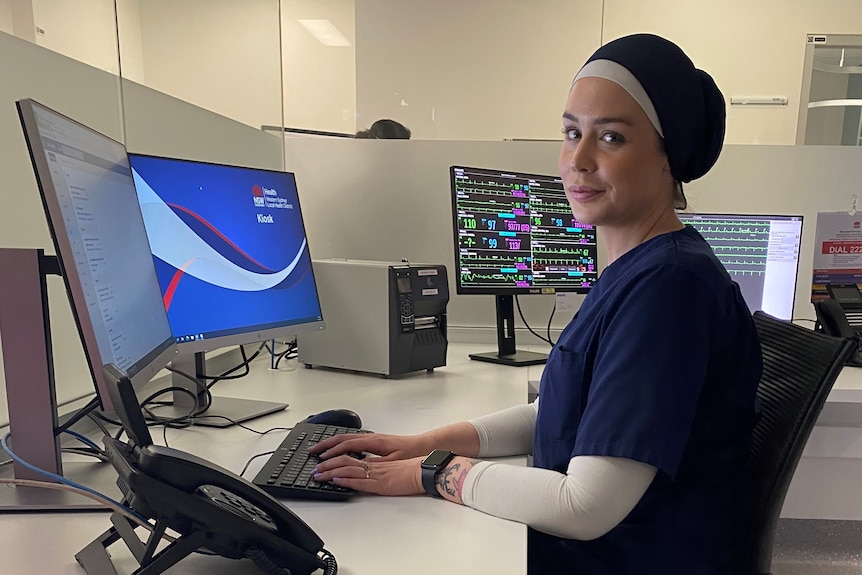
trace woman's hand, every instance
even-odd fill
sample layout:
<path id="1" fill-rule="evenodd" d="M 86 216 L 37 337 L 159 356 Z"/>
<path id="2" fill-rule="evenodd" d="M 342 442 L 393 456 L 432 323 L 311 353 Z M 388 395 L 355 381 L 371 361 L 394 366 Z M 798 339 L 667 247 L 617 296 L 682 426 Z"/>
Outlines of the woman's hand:
<path id="1" fill-rule="evenodd" d="M 374 462 L 401 460 L 427 455 L 431 448 L 426 446 L 422 436 L 403 436 L 374 433 L 363 434 L 340 434 L 322 441 L 310 447 L 308 451 L 319 456 L 324 460 L 351 453 L 368 453 L 380 456 Z"/>
<path id="2" fill-rule="evenodd" d="M 362 492 L 393 496 L 424 494 L 421 478 L 420 457 L 401 460 L 385 460 L 379 456 L 361 460 L 345 455 L 340 455 L 319 463 L 313 473 L 314 480 L 318 482 L 330 481 L 340 486 Z"/>

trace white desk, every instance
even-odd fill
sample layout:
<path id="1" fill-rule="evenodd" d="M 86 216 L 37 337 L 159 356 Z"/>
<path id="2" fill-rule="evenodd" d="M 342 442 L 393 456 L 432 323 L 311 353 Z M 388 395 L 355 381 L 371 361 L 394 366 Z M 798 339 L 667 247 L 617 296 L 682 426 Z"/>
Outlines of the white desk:
<path id="1" fill-rule="evenodd" d="M 862 483 L 862 368 L 848 366 L 842 370 L 831 392 L 809 439 L 788 490 L 781 516 L 787 518 L 814 519 L 862 520 L 862 498 L 859 487 Z"/>
<path id="2" fill-rule="evenodd" d="M 220 382 L 213 389 L 216 395 L 290 402 L 288 410 L 249 422 L 255 430 L 290 425 L 312 413 L 331 408 L 346 407 L 360 414 L 366 428 L 382 432 L 413 433 L 525 402 L 527 377 L 536 375 L 535 368 L 517 368 L 470 361 L 466 354 L 488 349 L 488 345 L 450 345 L 447 367 L 391 379 L 297 366 L 296 361 L 283 362 L 279 371 L 268 370 L 268 359 L 254 362 L 251 375 L 240 380 Z M 522 574 L 526 572 L 526 527 L 444 501 L 421 496 L 390 498 L 358 494 L 346 502 L 285 501 L 288 506 L 317 532 L 339 562 L 339 574 L 348 575 L 422 573 L 475 573 Z M 73 555 L 109 527 L 108 512 L 0 514 L 0 572 L 11 575 L 35 573 L 81 575 L 84 571 L 76 562 Z M 276 448 L 286 432 L 275 432 L 262 437 L 237 427 L 220 430 L 198 427 L 187 430 L 167 430 L 169 445 L 187 451 L 238 472 L 250 456 Z M 228 573 L 256 575 L 260 573 L 252 563 L 194 555 L 166 572 L 187 575 Z M 130 573 L 136 566 L 121 542 L 109 547 L 119 573 Z M 244 475 L 251 479 L 266 459 L 258 458 Z M 161 443 L 161 431 L 153 430 L 156 443 Z"/>

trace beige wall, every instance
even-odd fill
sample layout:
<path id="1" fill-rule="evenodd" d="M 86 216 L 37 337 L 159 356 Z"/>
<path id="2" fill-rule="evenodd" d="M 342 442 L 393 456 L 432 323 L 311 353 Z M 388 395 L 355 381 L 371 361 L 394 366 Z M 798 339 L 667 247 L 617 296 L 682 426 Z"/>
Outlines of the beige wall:
<path id="1" fill-rule="evenodd" d="M 13 25 L 12 12 L 10 2 L 10 0 L 0 0 L 0 32 L 11 34 L 13 33 Z"/>
<path id="2" fill-rule="evenodd" d="M 38 45 L 60 53 L 95 67 L 115 74 L 119 73 L 119 61 L 116 30 L 116 19 L 113 0 L 32 0 L 33 15 L 35 26 L 44 31 L 44 34 L 36 32 L 35 40 Z"/>
<path id="3" fill-rule="evenodd" d="M 145 84 L 145 76 L 143 68 L 142 40 L 140 22 L 140 0 L 117 0 L 116 10 L 117 14 L 117 31 L 120 54 L 121 73 L 122 77 L 141 84 Z"/>
<path id="4" fill-rule="evenodd" d="M 258 126 L 268 123 L 280 124 L 281 106 L 278 0 L 147 0 L 140 3 L 140 28 L 143 76 L 147 86 L 251 126 Z"/>

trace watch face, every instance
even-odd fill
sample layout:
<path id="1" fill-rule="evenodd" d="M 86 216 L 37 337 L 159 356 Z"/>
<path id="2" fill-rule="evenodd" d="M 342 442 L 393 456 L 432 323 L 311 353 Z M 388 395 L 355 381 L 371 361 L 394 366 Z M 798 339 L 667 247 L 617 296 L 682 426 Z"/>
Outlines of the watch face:
<path id="1" fill-rule="evenodd" d="M 438 468 L 450 460 L 455 455 L 451 451 L 443 450 L 434 450 L 422 461 L 421 466 L 428 468 Z"/>

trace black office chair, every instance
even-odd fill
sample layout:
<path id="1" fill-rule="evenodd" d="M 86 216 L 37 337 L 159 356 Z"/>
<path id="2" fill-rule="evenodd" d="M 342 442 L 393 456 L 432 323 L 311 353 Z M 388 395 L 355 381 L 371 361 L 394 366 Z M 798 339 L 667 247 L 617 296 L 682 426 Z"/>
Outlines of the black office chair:
<path id="1" fill-rule="evenodd" d="M 758 311 L 753 315 L 762 347 L 763 372 L 757 393 L 763 411 L 755 427 L 749 462 L 754 508 L 747 543 L 746 555 L 740 570 L 740 575 L 766 575 L 770 573 L 775 532 L 788 487 L 815 422 L 838 375 L 857 345 L 850 339 L 827 336 L 773 317 Z"/>

